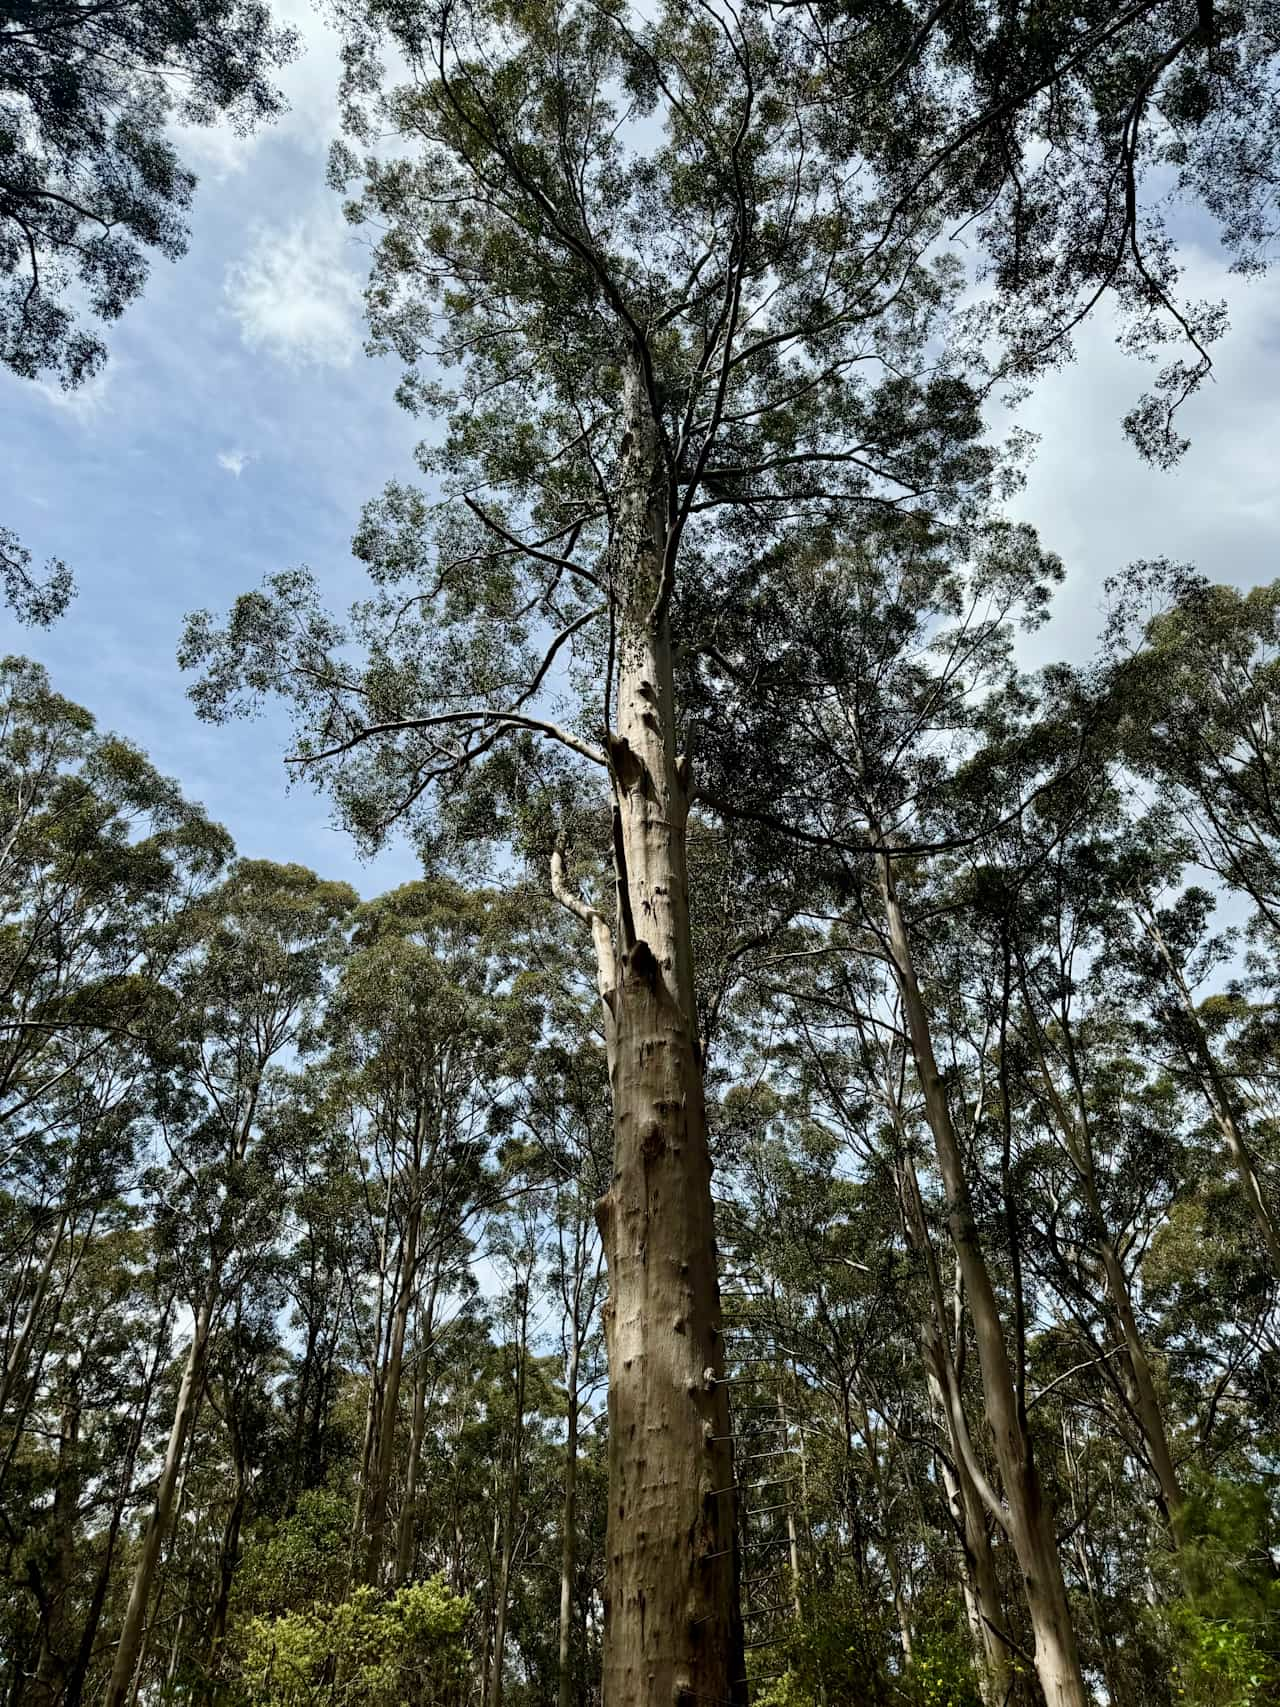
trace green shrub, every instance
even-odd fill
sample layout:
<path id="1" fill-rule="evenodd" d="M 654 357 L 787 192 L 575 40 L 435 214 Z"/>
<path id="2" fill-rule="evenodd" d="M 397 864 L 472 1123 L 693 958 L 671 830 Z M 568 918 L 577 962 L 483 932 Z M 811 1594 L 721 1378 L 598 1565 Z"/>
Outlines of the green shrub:
<path id="1" fill-rule="evenodd" d="M 310 1707 L 314 1704 L 360 1703 L 362 1707 L 445 1707 L 456 1699 L 468 1657 L 461 1633 L 471 1607 L 438 1577 L 401 1588 L 387 1598 L 371 1587 L 359 1587 L 348 1599 L 274 1617 L 252 1619 L 245 1630 L 243 1681 L 250 1699 L 264 1707 Z"/>

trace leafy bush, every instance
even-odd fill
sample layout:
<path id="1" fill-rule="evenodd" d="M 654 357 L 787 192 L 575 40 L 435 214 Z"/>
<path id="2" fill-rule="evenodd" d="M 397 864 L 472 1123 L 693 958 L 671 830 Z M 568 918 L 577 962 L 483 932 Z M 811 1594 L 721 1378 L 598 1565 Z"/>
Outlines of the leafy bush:
<path id="1" fill-rule="evenodd" d="M 807 1606 L 803 1624 L 793 1627 L 775 1652 L 788 1667 L 785 1672 L 752 1698 L 758 1707 L 830 1707 L 847 1702 L 870 1707 L 981 1707 L 981 1699 L 966 1632 L 948 1627 L 926 1627 L 915 1635 L 911 1665 L 901 1670 L 900 1637 L 887 1609 L 869 1606 L 857 1598 L 830 1592 Z"/>
<path id="2" fill-rule="evenodd" d="M 1174 1695 L 1181 1707 L 1257 1707 L 1280 1697 L 1280 1585 L 1272 1559 L 1278 1536 L 1274 1478 L 1247 1483 L 1206 1478 L 1193 1488 L 1179 1523 L 1180 1545 L 1176 1561 L 1182 1592 L 1161 1612 L 1172 1640 Z"/>
<path id="3" fill-rule="evenodd" d="M 1260 1645 L 1267 1632 L 1256 1620 L 1213 1619 L 1184 1606 L 1174 1608 L 1171 1619 L 1179 1653 L 1174 1667 L 1177 1699 L 1188 1707 L 1252 1707 L 1275 1698 L 1275 1687 L 1280 1678 L 1273 1656 Z"/>
<path id="4" fill-rule="evenodd" d="M 450 1707 L 457 1698 L 468 1658 L 461 1632 L 470 1611 L 469 1601 L 453 1594 L 439 1577 L 401 1588 L 388 1598 L 367 1585 L 356 1589 L 348 1599 L 274 1617 L 251 1619 L 246 1631 L 243 1678 L 249 1698 L 263 1707 L 310 1707 L 314 1704 L 360 1703 L 362 1707 Z"/>

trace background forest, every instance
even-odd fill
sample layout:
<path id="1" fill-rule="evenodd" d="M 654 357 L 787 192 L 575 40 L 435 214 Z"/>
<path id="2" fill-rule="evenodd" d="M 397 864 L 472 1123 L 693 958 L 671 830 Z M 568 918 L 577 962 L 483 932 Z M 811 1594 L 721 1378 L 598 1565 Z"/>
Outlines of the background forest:
<path id="1" fill-rule="evenodd" d="M 1101 303 L 1154 375 L 1123 421 L 1131 456 L 1169 470 L 1184 457 L 1226 314 L 1185 291 L 1182 219 L 1210 219 L 1240 273 L 1265 268 L 1277 189 L 1276 19 L 1271 6 L 766 5 L 340 0 L 342 132 L 328 174 L 368 247 L 367 334 L 423 434 L 413 470 L 366 503 L 353 544 L 365 583 L 344 616 L 311 571 L 281 563 L 252 591 L 228 575 L 179 639 L 193 712 L 213 727 L 284 708 L 290 766 L 364 855 L 400 841 L 422 875 L 371 897 L 305 864 L 246 857 L 194 799 L 30 657 L 0 663 L 0 1691 L 11 1706 L 512 1707 L 1253 1707 L 1280 1700 L 1280 583 L 1228 587 L 1165 557 L 1136 562 L 1106 586 L 1090 657 L 1033 668 L 1028 649 L 1072 575 L 1014 508 L 1032 450 L 1016 415 Z M 101 330 L 141 292 L 150 256 L 180 257 L 195 181 L 182 152 L 201 127 L 269 124 L 297 40 L 253 0 L 9 0 L 0 7 L 0 351 L 13 376 L 77 393 L 107 361 Z M 74 572 L 2 530 L 0 574 L 14 621 L 76 624 Z"/>

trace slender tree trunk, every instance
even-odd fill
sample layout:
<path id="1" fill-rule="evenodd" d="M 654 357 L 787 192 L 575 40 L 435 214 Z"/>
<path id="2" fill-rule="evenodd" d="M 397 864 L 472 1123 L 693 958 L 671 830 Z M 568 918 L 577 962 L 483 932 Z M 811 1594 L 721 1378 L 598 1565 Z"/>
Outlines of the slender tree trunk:
<path id="1" fill-rule="evenodd" d="M 1133 1382 L 1133 1402 L 1142 1430 L 1154 1474 L 1176 1543 L 1178 1518 L 1186 1501 L 1174 1463 L 1162 1412 L 1145 1347 L 1138 1325 L 1126 1274 L 1110 1237 L 1105 1235 L 1099 1247 L 1108 1286 L 1124 1339 Z"/>
<path id="2" fill-rule="evenodd" d="M 501 1519 L 500 1561 L 495 1599 L 493 1656 L 487 1707 L 502 1707 L 505 1676 L 504 1662 L 511 1580 L 522 1489 L 527 1385 L 529 1286 L 527 1275 L 525 1282 L 519 1285 L 520 1306 L 517 1335 L 514 1398 L 514 1421 L 506 1496 Z"/>
<path id="3" fill-rule="evenodd" d="M 926 1221 L 915 1168 L 908 1152 L 901 1111 L 891 1086 L 886 1088 L 886 1098 L 898 1136 L 896 1171 L 904 1231 L 925 1269 L 930 1304 L 922 1324 L 926 1373 L 931 1403 L 948 1442 L 951 1463 L 943 1462 L 943 1487 L 963 1547 L 962 1588 L 981 1693 L 986 1707 L 1007 1707 L 1012 1680 L 1012 1652 L 1004 1637 L 1007 1617 L 1000 1591 L 984 1504 L 968 1465 L 972 1449 L 959 1392 L 959 1380 L 949 1340 L 941 1275 Z"/>
<path id="4" fill-rule="evenodd" d="M 169 1298 L 163 1311 L 151 1365 L 146 1374 L 139 1406 L 131 1428 L 124 1463 L 121 1469 L 107 1534 L 74 1661 L 67 1678 L 64 1707 L 80 1707 L 107 1592 L 118 1534 L 131 1490 L 135 1465 L 145 1431 L 155 1384 L 168 1338 L 172 1302 Z"/>
<path id="5" fill-rule="evenodd" d="M 1015 1385 L 994 1288 L 985 1261 L 972 1208 L 962 1152 L 936 1062 L 927 1012 L 917 980 L 907 927 L 899 904 L 890 855 L 880 856 L 880 875 L 893 965 L 947 1202 L 947 1219 L 971 1313 L 980 1366 L 986 1411 L 1006 1500 L 1004 1519 L 1020 1568 L 1035 1644 L 1035 1666 L 1048 1707 L 1086 1707 L 1087 1699 L 1051 1512 L 1042 1490 Z"/>
<path id="6" fill-rule="evenodd" d="M 70 1211 L 64 1205 L 33 1289 L 24 1323 L 6 1360 L 0 1379 L 0 1415 L 4 1412 L 15 1391 L 24 1371 L 32 1342 L 48 1292 L 56 1260 L 62 1249 L 63 1238 Z"/>
<path id="7" fill-rule="evenodd" d="M 891 1593 L 899 1629 L 900 1641 L 905 1665 L 909 1667 L 913 1660 L 913 1640 L 909 1604 L 904 1591 L 899 1563 L 896 1549 L 891 1538 L 886 1537 L 884 1541 L 885 1560 L 890 1582 Z"/>
<path id="8" fill-rule="evenodd" d="M 140 1657 L 147 1608 L 163 1537 L 171 1517 L 180 1470 L 199 1400 L 209 1336 L 218 1300 L 218 1285 L 211 1283 L 198 1309 L 156 1494 L 149 1514 L 133 1576 L 124 1621 L 104 1701 L 104 1707 L 125 1707 Z"/>
<path id="9" fill-rule="evenodd" d="M 395 1437 L 407 1326 L 414 1291 L 417 1269 L 417 1242 L 421 1218 L 420 1179 L 415 1165 L 412 1189 L 413 1198 L 408 1217 L 382 1395 L 380 1425 L 372 1466 L 366 1515 L 367 1541 L 364 1580 L 375 1585 L 382 1570 L 390 1483 L 394 1464 Z"/>
<path id="10" fill-rule="evenodd" d="M 1042 1042 L 1037 1044 L 1042 1081 L 1068 1157 L 1080 1181 L 1108 1291 L 1126 1349 L 1129 1370 L 1132 1406 L 1143 1435 L 1160 1498 L 1176 1542 L 1177 1519 L 1185 1500 L 1175 1468 L 1159 1400 L 1134 1306 L 1129 1282 L 1107 1219 L 1098 1187 L 1092 1131 L 1083 1076 L 1069 1018 L 1062 1013 L 1057 1016 L 1073 1088 L 1075 1116 L 1056 1086 Z M 1031 998 L 1024 981 L 1024 995 L 1030 1012 Z"/>
<path id="11" fill-rule="evenodd" d="M 746 1701 L 732 1462 L 701 1053 L 697 1027 L 685 852 L 690 765 L 678 755 L 667 571 L 666 489 L 654 425 L 637 364 L 626 380 L 624 457 L 616 541 L 619 572 L 616 729 L 609 737 L 617 885 L 617 943 L 599 914 L 555 881 L 561 901 L 593 924 L 604 1001 L 614 1119 L 614 1165 L 610 1186 L 597 1207 L 611 1285 L 603 1316 L 609 1368 L 609 1488 L 603 1677 L 604 1707 L 657 1707 Z"/>
<path id="12" fill-rule="evenodd" d="M 398 1524 L 396 1579 L 398 1585 L 408 1581 L 413 1568 L 416 1544 L 417 1488 L 426 1416 L 426 1398 L 428 1371 L 427 1358 L 433 1334 L 435 1309 L 444 1257 L 444 1245 L 438 1241 L 426 1305 L 418 1321 L 417 1334 L 418 1340 L 411 1433 L 404 1492 Z"/>
<path id="13" fill-rule="evenodd" d="M 305 1482 L 305 1464 L 304 1443 L 312 1394 L 313 1370 L 319 1331 L 319 1319 L 312 1307 L 308 1312 L 307 1336 L 300 1367 L 291 1453 L 290 1486 L 290 1508 L 295 1507 Z M 314 1278 L 314 1263 L 311 1272 Z"/>
<path id="14" fill-rule="evenodd" d="M 578 1325 L 576 1321 L 572 1324 L 566 1383 L 567 1391 L 567 1424 L 562 1514 L 558 1667 L 558 1707 L 573 1707 L 572 1625 L 573 1621 L 573 1594 L 576 1563 L 576 1491 L 579 1413 L 578 1379 L 580 1352 Z"/>
<path id="15" fill-rule="evenodd" d="M 380 1438 L 381 1403 L 383 1383 L 380 1365 L 385 1324 L 384 1311 L 387 1285 L 395 1170 L 394 1140 L 387 1170 L 387 1180 L 379 1245 L 377 1298 L 374 1316 L 372 1350 L 369 1360 L 369 1391 L 367 1401 L 360 1470 L 352 1525 L 349 1570 L 354 1580 L 360 1561 L 360 1542 L 367 1535 L 366 1520 L 377 1445 Z"/>
<path id="16" fill-rule="evenodd" d="M 802 1617 L 802 1583 L 799 1533 L 794 1504 L 788 1503 L 785 1511 L 788 1545 L 788 1558 L 791 1581 L 793 1614 L 798 1623 Z M 790 1429 L 784 1394 L 780 1385 L 776 1394 L 777 1414 L 784 1452 L 790 1452 Z"/>
<path id="17" fill-rule="evenodd" d="M 63 1410 L 60 1423 L 58 1457 L 52 1518 L 56 1542 L 52 1567 L 45 1575 L 39 1654 L 30 1699 L 38 1707 L 53 1707 L 61 1698 L 68 1668 L 67 1641 L 67 1597 L 72 1585 L 75 1561 L 76 1523 L 80 1481 L 76 1459 L 79 1436 L 80 1412 L 78 1399 L 73 1395 Z"/>
<path id="18" fill-rule="evenodd" d="M 249 1489 L 249 1472 L 241 1434 L 234 1412 L 234 1393 L 226 1394 L 226 1414 L 236 1478 L 233 1500 L 224 1528 L 218 1563 L 218 1588 L 212 1618 L 207 1667 L 213 1693 L 221 1667 L 231 1590 L 239 1558 L 240 1538 Z"/>

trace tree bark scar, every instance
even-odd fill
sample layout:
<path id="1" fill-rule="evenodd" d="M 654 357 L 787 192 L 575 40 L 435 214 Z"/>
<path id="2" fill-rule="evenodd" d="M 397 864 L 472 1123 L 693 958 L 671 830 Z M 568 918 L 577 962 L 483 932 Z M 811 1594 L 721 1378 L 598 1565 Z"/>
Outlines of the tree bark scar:
<path id="1" fill-rule="evenodd" d="M 652 993 L 656 994 L 659 968 L 655 957 L 646 940 L 640 939 L 635 941 L 628 956 L 628 966 L 630 971 L 647 985 Z"/>
<path id="2" fill-rule="evenodd" d="M 666 1136 L 660 1124 L 655 1120 L 647 1126 L 641 1138 L 641 1154 L 646 1165 L 653 1164 L 668 1148 Z"/>
<path id="3" fill-rule="evenodd" d="M 644 764 L 625 737 L 609 734 L 606 739 L 611 768 L 620 790 L 623 794 L 630 794 L 640 786 L 646 776 Z"/>
<path id="4" fill-rule="evenodd" d="M 606 1245 L 606 1256 L 611 1255 L 610 1233 L 615 1221 L 615 1205 L 610 1194 L 606 1193 L 597 1200 L 594 1206 L 594 1211 L 597 1227 Z"/>

